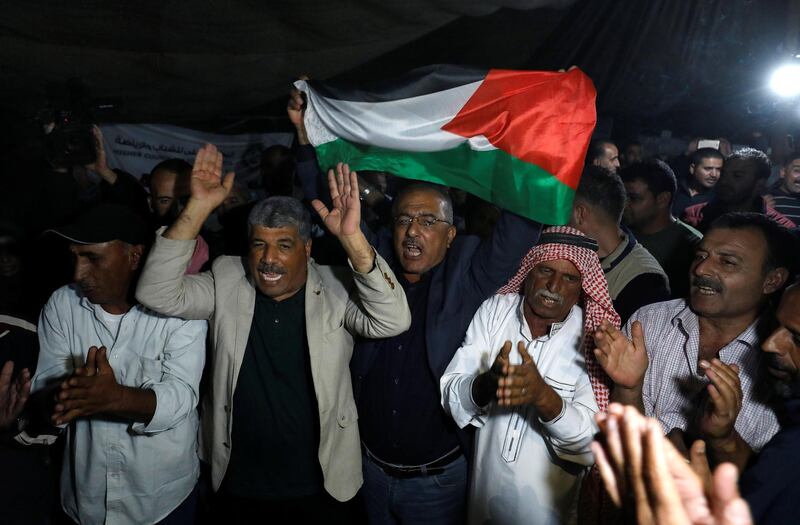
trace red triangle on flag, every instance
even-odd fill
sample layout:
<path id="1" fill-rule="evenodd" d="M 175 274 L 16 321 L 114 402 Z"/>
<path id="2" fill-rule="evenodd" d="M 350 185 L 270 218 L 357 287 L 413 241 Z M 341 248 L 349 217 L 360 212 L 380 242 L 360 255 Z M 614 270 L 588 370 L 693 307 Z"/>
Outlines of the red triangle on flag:
<path id="1" fill-rule="evenodd" d="M 505 70 L 491 70 L 476 91 L 453 119 L 441 129 L 467 138 L 483 135 L 496 147 L 521 160 L 534 164 L 553 175 L 569 187 L 575 189 L 580 179 L 586 152 L 596 122 L 595 89 L 589 77 L 576 68 L 564 73 Z"/>

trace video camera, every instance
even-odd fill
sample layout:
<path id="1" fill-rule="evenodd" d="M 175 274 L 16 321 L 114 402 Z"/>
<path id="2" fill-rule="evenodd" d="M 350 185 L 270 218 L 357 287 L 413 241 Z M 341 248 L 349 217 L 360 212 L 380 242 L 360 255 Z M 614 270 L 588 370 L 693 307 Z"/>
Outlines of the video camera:
<path id="1" fill-rule="evenodd" d="M 76 165 L 90 164 L 96 161 L 95 140 L 89 120 L 78 111 L 67 109 L 54 111 L 52 131 L 45 136 L 47 161 L 55 168 L 65 168 Z"/>
<path id="2" fill-rule="evenodd" d="M 71 166 L 91 164 L 96 161 L 95 140 L 92 130 L 92 123 L 102 116 L 109 117 L 121 105 L 115 100 L 102 100 L 89 97 L 87 88 L 79 79 L 72 79 L 63 84 L 51 84 L 48 88 L 49 107 L 40 118 L 49 130 L 45 137 L 45 149 L 48 162 L 55 168 L 67 168 Z"/>

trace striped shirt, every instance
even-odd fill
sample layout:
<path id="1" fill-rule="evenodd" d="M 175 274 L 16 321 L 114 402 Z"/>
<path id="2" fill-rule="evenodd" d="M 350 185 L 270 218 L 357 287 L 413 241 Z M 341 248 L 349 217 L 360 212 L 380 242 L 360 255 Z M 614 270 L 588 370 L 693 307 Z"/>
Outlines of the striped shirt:
<path id="1" fill-rule="evenodd" d="M 797 225 L 800 225 L 800 194 L 792 194 L 784 192 L 783 190 L 777 189 L 770 193 L 774 200 L 774 209 L 791 220 Z"/>
<path id="2" fill-rule="evenodd" d="M 625 333 L 630 337 L 630 328 L 633 321 L 638 320 L 642 323 L 650 363 L 644 379 L 643 400 L 646 415 L 657 418 L 666 433 L 675 428 L 685 431 L 692 425 L 695 409 L 700 406 L 709 381 L 705 376 L 698 374 L 698 361 L 700 338 L 698 316 L 688 307 L 685 298 L 647 305 L 634 313 L 624 328 Z M 761 377 L 761 354 L 756 328 L 757 320 L 719 351 L 719 359 L 728 364 L 738 364 L 743 395 L 742 407 L 735 424 L 735 429 L 746 443 L 757 452 L 780 430 L 777 418 L 769 402 L 769 380 Z"/>

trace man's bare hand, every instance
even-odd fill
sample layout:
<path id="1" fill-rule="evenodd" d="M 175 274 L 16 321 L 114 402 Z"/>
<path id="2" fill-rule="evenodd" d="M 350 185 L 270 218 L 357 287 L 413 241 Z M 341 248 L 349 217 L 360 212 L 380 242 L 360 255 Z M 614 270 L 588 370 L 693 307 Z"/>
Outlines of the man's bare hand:
<path id="1" fill-rule="evenodd" d="M 482 407 L 487 405 L 491 402 L 497 400 L 498 388 L 499 379 L 507 374 L 510 364 L 509 357 L 512 347 L 512 342 L 507 340 L 501 348 L 492 365 L 489 370 L 477 376 L 472 385 L 472 396 L 474 401 L 477 405 Z"/>
<path id="2" fill-rule="evenodd" d="M 549 387 L 545 382 L 538 370 L 538 368 L 526 350 L 524 342 L 519 341 L 517 349 L 523 361 L 520 365 L 509 365 L 505 367 L 507 371 L 499 380 L 497 397 L 499 406 L 514 406 L 526 404 L 535 404 L 542 396 L 542 390 Z"/>
<path id="3" fill-rule="evenodd" d="M 703 436 L 709 439 L 722 439 L 730 437 L 733 432 L 735 423 L 742 406 L 743 394 L 739 377 L 739 368 L 736 364 L 728 365 L 716 358 L 709 361 L 700 361 L 700 366 L 705 372 L 711 383 L 707 388 L 708 395 L 700 422 L 700 430 Z"/>
<path id="4" fill-rule="evenodd" d="M 613 502 L 634 514 L 637 522 L 660 525 L 752 525 L 752 519 L 746 503 L 739 496 L 736 484 L 736 468 L 729 464 L 722 465 L 714 472 L 709 495 L 702 479 L 663 435 L 662 429 L 656 420 L 642 416 L 634 408 L 612 403 L 607 414 L 597 414 L 597 419 L 603 440 L 592 443 L 592 448 L 601 476 Z M 696 443 L 692 448 L 695 457 Z"/>
<path id="5" fill-rule="evenodd" d="M 635 321 L 632 326 L 632 334 L 633 340 L 628 339 L 626 335 L 605 319 L 594 334 L 596 347 L 594 353 L 601 366 L 616 385 L 629 389 L 641 388 L 647 368 L 649 363 L 642 326 L 639 321 Z"/>
<path id="6" fill-rule="evenodd" d="M 104 147 L 104 141 L 102 132 L 98 126 L 95 125 L 91 127 L 94 140 L 94 146 L 96 158 L 94 163 L 85 165 L 85 168 L 96 173 L 110 184 L 114 184 L 119 176 L 108 166 L 106 153 Z"/>
<path id="7" fill-rule="evenodd" d="M 296 129 L 299 144 L 304 145 L 309 144 L 304 121 L 304 117 L 306 105 L 304 94 L 297 89 L 293 87 L 290 91 L 289 98 L 287 105 L 287 116 Z M 301 75 L 298 80 L 309 80 L 309 76 Z"/>
<path id="8" fill-rule="evenodd" d="M 21 370 L 15 377 L 13 373 L 14 369 L 14 365 L 13 361 L 7 361 L 0 371 L 0 429 L 6 428 L 13 423 L 22 411 L 30 395 L 31 381 L 31 375 L 27 368 Z"/>
<path id="9" fill-rule="evenodd" d="M 361 205 L 359 196 L 358 179 L 356 171 L 351 171 L 348 164 L 338 163 L 336 169 L 329 170 L 328 176 L 330 192 L 334 209 L 329 210 L 322 201 L 316 199 L 312 201 L 312 205 L 323 221 L 329 232 L 338 238 L 350 236 L 360 233 Z"/>
<path id="10" fill-rule="evenodd" d="M 223 176 L 222 170 L 223 156 L 213 144 L 205 144 L 198 152 L 195 158 L 190 180 L 191 200 L 200 205 L 209 212 L 221 205 L 233 187 L 235 174 L 230 172 Z"/>
<path id="11" fill-rule="evenodd" d="M 102 347 L 98 348 L 93 346 L 89 349 L 85 366 L 76 369 L 75 373 L 64 381 L 61 385 L 60 390 L 56 395 L 56 403 L 52 420 L 54 424 L 59 425 L 68 423 L 77 418 L 86 417 L 110 411 L 114 401 L 118 400 L 122 395 L 122 388 L 116 381 L 113 370 L 108 360 L 106 348 Z"/>

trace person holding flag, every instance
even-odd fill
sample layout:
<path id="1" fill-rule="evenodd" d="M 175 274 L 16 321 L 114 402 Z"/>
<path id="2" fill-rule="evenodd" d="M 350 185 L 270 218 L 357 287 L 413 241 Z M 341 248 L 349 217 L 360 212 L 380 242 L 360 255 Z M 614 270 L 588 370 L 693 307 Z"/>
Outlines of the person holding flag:
<path id="1" fill-rule="evenodd" d="M 358 341 L 350 365 L 358 411 L 363 453 L 364 485 L 362 493 L 370 523 L 463 523 L 466 515 L 467 459 L 471 446 L 471 432 L 459 430 L 440 404 L 439 382 L 480 305 L 513 276 L 523 256 L 538 239 L 542 222 L 566 223 L 595 119 L 594 91 L 587 77 L 576 70 L 566 73 L 491 71 L 479 79 L 474 72 L 448 67 L 432 67 L 393 83 L 391 91 L 380 85 L 355 91 L 304 80 L 297 82 L 286 111 L 298 130 L 299 143 L 308 143 L 298 148 L 298 173 L 308 198 L 314 198 L 323 178 L 319 166 L 332 169 L 339 178 L 351 174 L 349 160 L 354 168 L 384 171 L 419 181 L 406 186 L 393 200 L 391 231 L 366 232 L 371 243 L 393 268 L 408 300 L 412 320 L 410 330 L 391 338 Z M 501 206 L 504 210 L 491 236 L 483 241 L 471 236 L 457 237 L 453 221 L 453 205 L 447 190 L 438 183 L 458 187 Z M 525 108 L 537 106 L 559 112 L 560 127 L 540 120 Z"/>

